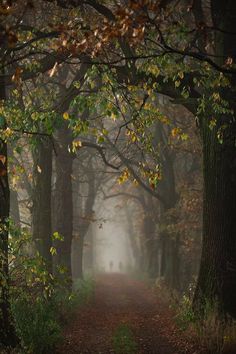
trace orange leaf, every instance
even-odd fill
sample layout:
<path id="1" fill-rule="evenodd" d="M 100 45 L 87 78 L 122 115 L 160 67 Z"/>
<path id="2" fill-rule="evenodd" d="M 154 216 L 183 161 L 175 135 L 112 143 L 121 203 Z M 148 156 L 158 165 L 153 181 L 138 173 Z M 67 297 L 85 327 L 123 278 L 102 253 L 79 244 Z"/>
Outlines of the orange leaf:
<path id="1" fill-rule="evenodd" d="M 6 156 L 4 155 L 0 155 L 0 160 L 2 163 L 3 164 L 7 163 L 6 162 Z"/>

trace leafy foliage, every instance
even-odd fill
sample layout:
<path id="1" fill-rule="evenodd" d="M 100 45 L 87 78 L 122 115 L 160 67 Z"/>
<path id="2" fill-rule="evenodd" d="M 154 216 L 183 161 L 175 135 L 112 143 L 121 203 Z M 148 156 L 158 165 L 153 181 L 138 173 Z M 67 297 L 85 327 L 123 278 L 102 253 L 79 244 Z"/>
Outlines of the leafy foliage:
<path id="1" fill-rule="evenodd" d="M 20 297 L 12 301 L 12 310 L 16 325 L 16 330 L 18 335 L 21 340 L 21 344 L 27 353 L 41 354 L 52 350 L 61 339 L 61 326 L 58 319 L 59 307 L 54 303 L 43 298 L 33 301 L 30 297 L 23 293 Z"/>
<path id="2" fill-rule="evenodd" d="M 52 351 L 61 340 L 62 326 L 69 320 L 72 313 L 77 307 L 87 303 L 92 299 L 94 288 L 94 283 L 92 279 L 81 280 L 76 283 L 73 293 L 68 286 L 68 281 L 65 277 L 55 277 L 47 270 L 47 266 L 42 258 L 37 252 L 33 252 L 31 236 L 26 230 L 18 230 L 11 221 L 10 226 L 10 252 L 11 266 L 10 270 L 11 274 L 11 305 L 13 317 L 15 322 L 16 330 L 21 342 L 21 346 L 25 353 L 31 353 L 40 354 Z M 57 239 L 62 237 L 58 233 L 54 233 L 53 237 Z"/>

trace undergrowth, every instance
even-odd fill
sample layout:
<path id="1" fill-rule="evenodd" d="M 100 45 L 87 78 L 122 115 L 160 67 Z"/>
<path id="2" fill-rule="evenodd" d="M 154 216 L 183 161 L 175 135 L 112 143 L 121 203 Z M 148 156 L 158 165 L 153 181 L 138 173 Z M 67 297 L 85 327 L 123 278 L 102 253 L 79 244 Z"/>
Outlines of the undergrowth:
<path id="1" fill-rule="evenodd" d="M 93 296 L 94 290 L 94 282 L 90 279 L 85 279 L 78 282 L 78 287 L 71 292 L 71 291 L 59 288 L 54 291 L 52 295 L 46 298 L 44 296 L 35 298 L 22 291 L 22 295 L 12 300 L 12 311 L 15 322 L 16 330 L 21 342 L 21 353 L 25 353 L 40 354 L 52 352 L 56 344 L 60 343 L 62 336 L 62 326 L 69 321 L 74 311 L 80 306 L 89 302 Z"/>
<path id="2" fill-rule="evenodd" d="M 178 312 L 176 316 L 177 323 L 181 329 L 186 331 L 190 331 L 195 334 L 197 339 L 202 347 L 206 348 L 207 352 L 214 354 L 229 353 L 236 353 L 236 322 L 231 318 L 225 318 L 223 319 L 219 317 L 217 308 L 217 304 L 212 304 L 208 301 L 205 301 L 204 306 L 204 313 L 200 316 L 194 311 L 193 311 L 191 299 L 184 295 L 180 304 Z"/>
<path id="3" fill-rule="evenodd" d="M 193 309 L 191 296 L 183 295 L 180 300 L 177 308 L 176 309 L 176 322 L 179 328 L 188 333 L 195 336 L 196 340 L 200 345 L 201 347 L 206 349 L 207 353 L 215 354 L 230 353 L 236 353 L 236 322 L 231 318 L 225 318 L 219 317 L 218 304 L 214 303 L 211 303 L 207 300 L 204 301 L 204 312 L 200 315 L 197 311 Z M 235 350 L 232 352 L 232 347 Z"/>
<path id="4" fill-rule="evenodd" d="M 182 295 L 174 290 L 169 288 L 164 279 L 160 278 L 155 282 L 155 288 L 158 295 L 172 309 L 175 314 L 175 321 L 178 328 L 182 330 L 191 341 L 194 341 L 205 353 L 218 354 L 226 353 L 232 354 L 236 353 L 236 321 L 231 318 L 225 318 L 219 317 L 217 304 L 213 304 L 206 300 L 204 303 L 204 313 L 200 314 L 196 311 L 194 311 L 192 305 L 195 286 L 191 284 L 186 294 Z"/>
<path id="5" fill-rule="evenodd" d="M 21 233 L 17 238 L 11 240 L 10 259 L 10 272 L 11 280 L 10 289 L 12 314 L 20 344 L 19 348 L 17 348 L 17 354 L 41 354 L 54 352 L 55 347 L 62 339 L 62 328 L 70 319 L 75 309 L 91 300 L 94 292 L 94 281 L 90 278 L 86 278 L 82 280 L 77 280 L 73 288 L 65 270 L 61 269 L 60 274 L 55 276 L 48 271 L 46 264 L 40 255 L 36 252 L 30 252 L 28 247 L 32 241 L 30 235 L 25 232 Z"/>

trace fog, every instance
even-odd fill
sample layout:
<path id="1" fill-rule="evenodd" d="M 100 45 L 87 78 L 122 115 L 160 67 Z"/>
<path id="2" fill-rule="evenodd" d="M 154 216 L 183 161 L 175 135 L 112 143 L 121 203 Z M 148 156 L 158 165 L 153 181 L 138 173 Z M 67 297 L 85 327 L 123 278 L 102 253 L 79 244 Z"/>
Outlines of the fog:
<path id="1" fill-rule="evenodd" d="M 125 272 L 129 271 L 133 268 L 134 262 L 132 252 L 127 233 L 127 226 L 124 213 L 121 207 L 117 203 L 117 198 L 105 200 L 101 207 L 101 204 L 96 206 L 96 214 L 99 220 L 103 222 L 98 222 L 93 226 L 95 237 L 95 271 L 110 272 Z"/>

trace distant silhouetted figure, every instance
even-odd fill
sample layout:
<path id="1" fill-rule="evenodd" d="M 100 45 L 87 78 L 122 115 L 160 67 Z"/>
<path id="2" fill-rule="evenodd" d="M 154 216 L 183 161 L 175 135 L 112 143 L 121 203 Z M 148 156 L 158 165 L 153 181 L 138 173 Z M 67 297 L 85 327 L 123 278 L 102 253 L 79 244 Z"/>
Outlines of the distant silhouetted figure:
<path id="1" fill-rule="evenodd" d="M 121 260 L 119 263 L 119 271 L 122 272 L 123 270 L 123 264 Z"/>
<path id="2" fill-rule="evenodd" d="M 109 268 L 111 273 L 113 270 L 113 261 L 110 261 L 109 264 Z"/>

